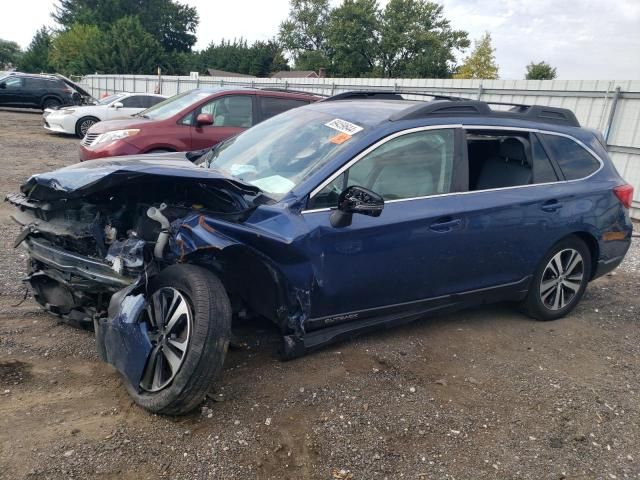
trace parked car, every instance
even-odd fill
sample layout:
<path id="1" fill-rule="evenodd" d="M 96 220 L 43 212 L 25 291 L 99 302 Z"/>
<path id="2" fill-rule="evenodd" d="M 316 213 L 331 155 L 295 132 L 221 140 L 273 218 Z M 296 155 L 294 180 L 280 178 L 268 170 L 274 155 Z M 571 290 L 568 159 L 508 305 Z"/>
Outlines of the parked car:
<path id="1" fill-rule="evenodd" d="M 269 90 L 220 87 L 196 89 L 177 95 L 142 112 L 133 119 L 103 122 L 90 128 L 80 146 L 80 161 L 105 157 L 149 153 L 198 150 L 212 146 L 264 120 L 289 109 L 302 106 L 318 100 L 320 97 L 300 92 L 289 92 Z"/>
<path id="2" fill-rule="evenodd" d="M 46 109 L 43 114 L 43 120 L 44 128 L 53 132 L 73 134 L 81 138 L 85 136 L 90 127 L 101 121 L 129 117 L 155 105 L 165 100 L 165 96 L 155 94 L 137 93 L 118 93 L 105 97 L 93 105 L 66 107 L 55 109 Z"/>
<path id="3" fill-rule="evenodd" d="M 347 336 L 488 302 L 513 301 L 536 320 L 554 320 L 572 312 L 590 282 L 620 265 L 631 243 L 632 227 L 628 212 L 634 190 L 617 173 L 598 134 L 580 127 L 572 111 L 561 108 L 519 105 L 503 112 L 484 102 L 444 99 L 425 102 L 405 100 L 391 92 L 350 92 L 280 114 L 199 155 L 172 153 L 90 161 L 32 177 L 7 199 L 19 209 L 13 218 L 24 227 L 16 243 L 25 246 L 29 256 L 28 281 L 38 302 L 48 311 L 74 322 L 93 322 L 100 357 L 120 370 L 135 402 L 153 412 L 182 415 L 199 404 L 220 372 L 226 354 L 234 314 L 255 315 L 273 321 L 282 331 L 284 358 L 292 358 Z"/>
<path id="4" fill-rule="evenodd" d="M 86 91 L 70 80 L 60 75 L 43 75 L 16 73 L 0 79 L 0 106 L 9 107 L 34 108 L 45 110 L 67 105 L 79 105 L 87 102 L 92 98 Z"/>

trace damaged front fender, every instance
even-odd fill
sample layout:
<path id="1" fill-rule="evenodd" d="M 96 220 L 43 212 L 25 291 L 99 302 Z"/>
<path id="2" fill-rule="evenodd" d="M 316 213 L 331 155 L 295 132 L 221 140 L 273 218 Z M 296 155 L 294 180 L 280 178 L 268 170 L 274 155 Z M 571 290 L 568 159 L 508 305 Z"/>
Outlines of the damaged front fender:
<path id="1" fill-rule="evenodd" d="M 100 358 L 104 361 L 112 365 L 133 385 L 139 385 L 152 347 L 147 331 L 147 323 L 139 321 L 147 306 L 147 302 L 143 293 L 138 291 L 140 286 L 140 279 L 136 283 L 115 293 L 110 300 L 107 318 L 101 318 L 94 321 L 97 348 Z"/>

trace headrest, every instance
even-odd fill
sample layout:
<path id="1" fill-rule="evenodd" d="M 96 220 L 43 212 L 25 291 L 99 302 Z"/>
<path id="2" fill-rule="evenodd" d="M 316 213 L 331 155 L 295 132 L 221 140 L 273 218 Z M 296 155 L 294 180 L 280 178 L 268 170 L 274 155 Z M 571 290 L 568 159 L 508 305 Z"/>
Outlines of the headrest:
<path id="1" fill-rule="evenodd" d="M 527 140 L 516 137 L 509 137 L 502 141 L 499 148 L 499 156 L 507 159 L 511 161 L 516 161 L 522 163 L 528 163 L 526 153 L 528 146 Z"/>

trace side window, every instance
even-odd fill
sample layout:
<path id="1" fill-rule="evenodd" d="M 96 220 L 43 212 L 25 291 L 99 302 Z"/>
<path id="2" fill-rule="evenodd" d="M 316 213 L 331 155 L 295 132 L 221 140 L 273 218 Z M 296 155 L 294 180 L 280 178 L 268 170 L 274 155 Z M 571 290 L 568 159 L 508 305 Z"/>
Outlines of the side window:
<path id="1" fill-rule="evenodd" d="M 546 134 L 541 134 L 545 145 L 548 149 L 551 156 L 555 159 L 567 180 L 573 180 L 583 178 L 595 172 L 600 166 L 598 160 L 594 157 L 585 149 L 573 140 L 562 136 Z"/>
<path id="2" fill-rule="evenodd" d="M 214 122 L 213 126 L 228 127 L 238 127 L 247 128 L 252 126 L 253 122 L 253 103 L 251 95 L 236 95 L 232 96 L 225 96 L 214 100 L 202 106 L 196 114 L 203 113 L 208 113 L 212 114 L 214 118 Z M 189 114 L 184 120 L 191 116 Z"/>
<path id="3" fill-rule="evenodd" d="M 399 136 L 385 143 L 364 157 L 325 187 L 311 200 L 309 208 L 320 208 L 335 207 L 340 193 L 348 186 L 357 185 L 367 188 L 383 196 L 385 201 L 420 197 L 451 192 L 455 140 L 453 128 L 418 132 Z"/>
<path id="4" fill-rule="evenodd" d="M 17 77 L 10 77 L 4 82 L 6 86 L 7 89 L 15 89 L 23 87 L 24 83 L 24 79 Z"/>
<path id="5" fill-rule="evenodd" d="M 287 98 L 265 97 L 259 96 L 258 99 L 263 120 L 271 117 L 293 108 L 308 105 L 308 101 Z"/>
<path id="6" fill-rule="evenodd" d="M 123 108 L 146 108 L 146 103 L 145 101 L 146 97 L 138 95 L 133 95 L 135 96 L 130 96 L 125 98 L 119 101 L 123 104 Z"/>
<path id="7" fill-rule="evenodd" d="M 469 170 L 469 190 L 483 190 L 525 185 L 534 183 L 534 172 L 531 140 L 527 132 L 514 132 L 478 130 L 479 131 L 468 130 L 467 135 L 467 146 Z"/>

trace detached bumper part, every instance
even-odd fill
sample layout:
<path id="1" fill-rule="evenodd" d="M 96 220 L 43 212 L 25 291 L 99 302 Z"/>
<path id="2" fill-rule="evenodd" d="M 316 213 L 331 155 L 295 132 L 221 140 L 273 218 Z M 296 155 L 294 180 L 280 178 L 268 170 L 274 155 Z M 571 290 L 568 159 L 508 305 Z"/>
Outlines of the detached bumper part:
<path id="1" fill-rule="evenodd" d="M 111 299 L 108 311 L 108 317 L 94 320 L 94 325 L 97 349 L 101 360 L 114 366 L 132 385 L 136 386 L 140 384 L 143 372 L 152 347 L 148 337 L 146 324 L 138 320 L 146 308 L 147 302 L 142 293 L 136 294 L 131 293 L 138 287 L 137 283 L 115 293 Z"/>

